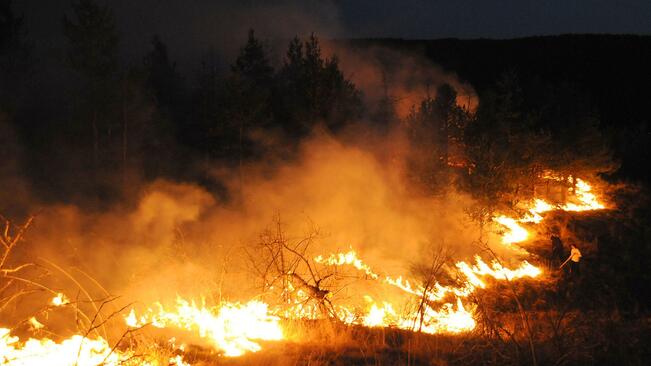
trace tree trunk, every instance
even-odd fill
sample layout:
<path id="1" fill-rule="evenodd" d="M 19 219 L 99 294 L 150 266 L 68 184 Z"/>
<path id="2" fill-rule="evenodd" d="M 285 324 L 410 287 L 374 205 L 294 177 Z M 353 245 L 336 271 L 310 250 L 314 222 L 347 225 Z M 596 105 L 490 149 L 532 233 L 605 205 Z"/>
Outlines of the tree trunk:
<path id="1" fill-rule="evenodd" d="M 126 188 L 127 180 L 127 163 L 128 141 L 128 127 L 127 108 L 126 81 L 123 86 L 123 96 L 122 115 L 123 119 L 122 138 L 122 158 L 123 184 Z"/>
<path id="2" fill-rule="evenodd" d="M 243 140 L 244 122 L 240 120 L 239 137 L 239 198 L 242 203 L 243 200 Z"/>
<path id="3" fill-rule="evenodd" d="M 95 109 L 93 109 L 92 121 L 93 139 L 93 159 L 94 167 L 98 169 L 99 163 L 99 135 L 97 123 L 97 113 Z"/>

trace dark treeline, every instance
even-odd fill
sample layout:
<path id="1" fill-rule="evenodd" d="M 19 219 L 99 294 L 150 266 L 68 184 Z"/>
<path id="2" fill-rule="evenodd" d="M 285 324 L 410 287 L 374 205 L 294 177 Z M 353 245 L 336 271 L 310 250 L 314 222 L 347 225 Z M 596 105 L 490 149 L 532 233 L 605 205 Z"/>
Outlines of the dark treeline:
<path id="1" fill-rule="evenodd" d="M 314 34 L 305 39 L 294 38 L 289 44 L 281 66 L 274 68 L 269 59 L 269 51 L 251 30 L 238 56 L 225 73 L 210 56 L 198 61 L 197 71 L 190 77 L 182 75 L 169 55 L 163 39 L 153 35 L 150 48 L 139 63 L 125 64 L 119 62 L 120 38 L 112 10 L 91 0 L 72 1 L 72 11 L 63 18 L 61 30 L 68 43 L 60 58 L 39 59 L 35 57 L 23 19 L 12 11 L 11 1 L 2 0 L 0 10 L 0 51 L 1 63 L 0 107 L 3 132 L 3 160 L 17 164 L 11 171 L 5 169 L 4 176 L 19 175 L 45 200 L 99 203 L 112 202 L 137 182 L 162 177 L 207 183 L 197 166 L 216 161 L 231 166 L 272 154 L 287 154 L 318 123 L 333 132 L 360 118 L 363 108 L 359 91 L 340 71 L 337 58 L 322 55 L 318 38 Z M 291 141 L 286 152 L 266 149 L 265 145 L 279 147 L 281 141 Z"/>
<path id="2" fill-rule="evenodd" d="M 390 97 L 375 105 L 364 105 L 362 92 L 342 73 L 336 56 L 323 56 L 317 35 L 290 40 L 279 65 L 274 65 L 262 36 L 251 32 L 228 70 L 223 70 L 209 57 L 197 61 L 194 75 L 182 75 L 169 55 L 165 41 L 154 35 L 149 49 L 138 62 L 127 64 L 119 60 L 120 38 L 112 10 L 91 0 L 72 1 L 72 9 L 62 20 L 60 29 L 67 42 L 59 54 L 36 58 L 21 16 L 13 12 L 10 0 L 2 0 L 0 23 L 0 126 L 2 130 L 2 176 L 22 177 L 22 183 L 43 200 L 97 204 L 110 203 L 137 185 L 132 182 L 161 178 L 195 181 L 215 189 L 200 168 L 215 162 L 236 168 L 249 161 L 264 158 L 291 159 L 295 146 L 318 125 L 333 134 L 360 120 L 382 132 L 389 126 L 399 126 L 407 132 L 414 152 L 409 156 L 410 178 L 428 193 L 436 193 L 448 187 L 452 179 L 489 205 L 516 203 L 519 197 L 533 193 L 537 177 L 548 168 L 565 175 L 587 176 L 618 169 L 612 151 L 629 168 L 631 151 L 648 148 L 645 117 L 623 107 L 620 126 L 601 100 L 588 93 L 601 90 L 566 73 L 550 77 L 552 65 L 538 73 L 530 63 L 518 68 L 519 62 L 530 61 L 513 56 L 512 62 L 482 62 L 488 58 L 478 57 L 493 45 L 477 41 L 404 42 L 400 41 L 350 41 L 351 48 L 383 44 L 410 52 L 419 47 L 430 57 L 448 52 L 453 56 L 436 60 L 478 86 L 480 103 L 476 111 L 457 106 L 455 89 L 446 84 L 433 86 L 432 95 L 415 104 L 406 118 L 397 118 Z M 453 49 L 463 43 L 477 48 L 476 53 Z M 612 44 L 610 37 L 587 40 Z M 506 46 L 496 42 L 496 52 L 505 52 Z M 615 93 L 620 101 L 631 89 Z M 627 135 L 633 139 L 628 145 L 619 144 Z M 631 38 L 631 42 L 648 42 L 647 38 Z M 565 60 L 552 54 L 547 59 Z"/>
<path id="3" fill-rule="evenodd" d="M 501 75 L 512 72 L 517 73 L 524 103 L 527 108 L 536 108 L 545 104 L 546 125 L 564 125 L 573 121 L 576 113 L 589 107 L 599 119 L 599 128 L 608 138 L 616 159 L 621 165 L 616 176 L 626 180 L 643 181 L 648 185 L 651 181 L 649 170 L 643 168 L 651 156 L 651 133 L 649 127 L 650 119 L 648 109 L 648 86 L 651 82 L 648 61 L 651 57 L 651 36 L 625 35 L 570 35 L 532 37 L 507 40 L 478 39 L 474 40 L 444 39 L 434 40 L 366 39 L 340 41 L 349 47 L 356 48 L 387 47 L 405 52 L 418 52 L 434 62 L 456 73 L 475 87 L 480 95 L 494 88 Z"/>

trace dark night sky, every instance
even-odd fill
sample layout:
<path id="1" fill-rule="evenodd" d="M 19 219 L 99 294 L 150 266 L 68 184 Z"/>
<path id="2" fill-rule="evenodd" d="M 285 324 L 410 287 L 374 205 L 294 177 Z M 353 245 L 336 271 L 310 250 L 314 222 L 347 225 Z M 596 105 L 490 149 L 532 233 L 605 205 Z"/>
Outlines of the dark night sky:
<path id="1" fill-rule="evenodd" d="M 323 37 L 386 37 L 423 39 L 452 37 L 463 38 L 508 38 L 566 33 L 620 33 L 651 34 L 651 1 L 647 0 L 474 0 L 434 1 L 346 0 L 261 1 L 251 0 L 104 0 L 114 9 L 121 36 L 122 50 L 129 56 L 142 57 L 153 34 L 159 34 L 168 45 L 173 57 L 180 61 L 195 59 L 211 49 L 217 54 L 231 57 L 241 44 L 249 27 L 254 27 L 261 37 L 270 40 L 284 40 L 314 31 Z M 25 15 L 30 38 L 42 49 L 57 50 L 62 44 L 61 21 L 63 14 L 70 11 L 70 0 L 18 0 L 13 2 L 18 12 Z"/>
<path id="2" fill-rule="evenodd" d="M 410 38 L 441 38 L 446 37 L 469 38 L 510 38 L 526 36 L 566 33 L 626 33 L 651 34 L 651 0 L 496 0 L 401 1 L 380 0 L 370 1 L 352 1 L 338 0 L 339 10 L 348 35 L 365 37 L 370 36 L 376 37 L 380 36 Z"/>

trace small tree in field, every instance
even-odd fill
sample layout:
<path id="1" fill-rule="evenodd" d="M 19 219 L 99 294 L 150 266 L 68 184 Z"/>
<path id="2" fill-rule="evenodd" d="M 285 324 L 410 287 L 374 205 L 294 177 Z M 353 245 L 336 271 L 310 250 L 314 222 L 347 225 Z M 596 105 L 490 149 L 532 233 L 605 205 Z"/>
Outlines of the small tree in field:
<path id="1" fill-rule="evenodd" d="M 259 241 L 247 253 L 254 273 L 261 283 L 262 292 L 275 298 L 280 305 L 290 311 L 294 306 L 306 307 L 315 306 L 319 313 L 327 318 L 338 319 L 337 312 L 331 301 L 331 297 L 341 286 L 339 276 L 334 268 L 320 265 L 313 260 L 310 253 L 310 248 L 319 236 L 318 229 L 313 229 L 306 235 L 299 239 L 291 239 L 286 235 L 278 218 L 273 228 L 268 229 L 261 233 Z"/>
<path id="2" fill-rule="evenodd" d="M 430 301 L 428 298 L 429 293 L 434 289 L 436 285 L 440 280 L 440 276 L 445 266 L 450 263 L 453 254 L 450 247 L 441 246 L 430 246 L 426 255 L 422 261 L 413 264 L 411 270 L 421 282 L 422 290 L 418 305 L 416 318 L 414 320 L 414 329 L 420 332 L 422 329 L 426 311 Z"/>

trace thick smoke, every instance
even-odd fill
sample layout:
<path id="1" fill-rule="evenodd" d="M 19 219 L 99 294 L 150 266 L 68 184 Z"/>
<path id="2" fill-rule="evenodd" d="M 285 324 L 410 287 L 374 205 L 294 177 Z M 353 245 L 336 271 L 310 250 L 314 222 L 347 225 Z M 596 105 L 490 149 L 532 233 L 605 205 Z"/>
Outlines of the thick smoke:
<path id="1" fill-rule="evenodd" d="M 300 157 L 294 162 L 280 165 L 254 164 L 244 167 L 241 181 L 238 171 L 215 171 L 215 179 L 221 179 L 239 199 L 222 203 L 198 185 L 159 181 L 143 186 L 136 206 L 118 205 L 103 213 L 92 213 L 75 206 L 63 205 L 43 207 L 21 250 L 25 261 L 32 260 L 52 270 L 58 280 L 54 284 L 74 294 L 76 287 L 46 261 L 59 265 L 99 295 L 102 291 L 85 277 L 90 275 L 110 293 L 144 303 L 173 300 L 177 294 L 190 297 L 208 296 L 215 300 L 249 298 L 256 295 L 257 287 L 244 251 L 253 247 L 262 231 L 280 221 L 286 236 L 299 239 L 318 226 L 319 236 L 309 255 L 328 254 L 353 248 L 370 265 L 385 274 L 409 274 L 409 267 L 420 261 L 431 247 L 444 245 L 452 249 L 457 259 L 465 259 L 479 250 L 473 243 L 479 235 L 478 227 L 469 220 L 465 210 L 473 203 L 467 196 L 451 191 L 442 197 L 426 197 L 413 192 L 403 178 L 399 151 L 388 142 L 374 147 L 379 151 L 387 149 L 393 152 L 392 159 L 356 145 L 346 145 L 327 135 L 318 133 L 302 144 Z"/>
<path id="2" fill-rule="evenodd" d="M 326 42 L 324 48 L 327 54 L 338 56 L 343 73 L 349 78 L 363 91 L 366 103 L 369 108 L 376 108 L 382 99 L 387 99 L 393 106 L 398 117 L 405 118 L 413 106 L 418 106 L 426 97 L 435 98 L 437 87 L 445 83 L 453 87 L 457 93 L 457 105 L 472 111 L 476 109 L 478 102 L 478 97 L 473 87 L 467 83 L 460 80 L 455 73 L 445 70 L 438 65 L 434 64 L 415 52 L 400 52 L 383 47 L 374 46 L 370 47 L 356 46 L 343 42 Z"/>
<path id="3" fill-rule="evenodd" d="M 227 188 L 229 200 L 222 199 L 195 183 L 160 180 L 130 184 L 130 189 L 139 193 L 102 210 L 66 204 L 48 204 L 30 196 L 28 186 L 20 178 L 19 162 L 13 158 L 0 172 L 3 187 L 12 187 L 10 195 L 3 189 L 2 209 L 18 203 L 25 211 L 40 212 L 25 241 L 13 258 L 16 263 L 33 262 L 40 266 L 32 271 L 48 270 L 47 285 L 70 294 L 87 292 L 96 299 L 112 293 L 146 305 L 156 301 L 171 302 L 177 294 L 187 297 L 205 296 L 214 301 L 246 299 L 259 294 L 245 253 L 258 239 L 259 233 L 279 221 L 287 237 L 299 239 L 318 227 L 319 237 L 311 249 L 310 255 L 326 254 L 353 249 L 372 267 L 390 274 L 408 274 L 411 265 L 422 260 L 431 246 L 450 246 L 458 259 L 464 259 L 477 252 L 478 227 L 469 220 L 465 210 L 473 204 L 470 198 L 451 189 L 444 195 L 435 197 L 425 196 L 413 189 L 405 178 L 405 160 L 410 151 L 409 143 L 398 130 L 378 135 L 359 124 L 336 138 L 317 129 L 312 136 L 300 143 L 298 156 L 291 161 L 270 161 L 246 164 L 241 170 L 207 167 L 216 184 Z M 385 49 L 356 50 L 330 43 L 324 46 L 324 54 L 338 54 L 344 72 L 364 93 L 367 109 L 371 109 L 387 94 L 393 99 L 398 116 L 402 117 L 430 91 L 432 98 L 438 85 L 448 83 L 457 90 L 459 104 L 472 109 L 478 103 L 474 90 L 451 74 L 415 56 L 403 56 Z M 206 35 L 196 49 L 212 44 L 225 56 L 237 49 L 221 41 L 220 36 L 232 43 L 234 33 L 244 37 L 249 26 L 254 24 L 260 35 L 275 40 L 313 31 L 329 36 L 337 35 L 336 10 L 326 3 L 319 7 L 279 5 L 260 4 L 254 11 L 244 13 L 237 8 L 222 7 L 202 17 L 193 15 L 193 28 L 167 37 L 173 51 L 176 37 L 187 39 L 189 33 Z M 118 20 L 121 13 L 138 14 L 119 2 L 115 4 Z M 14 144 L 3 145 L 13 151 L 0 152 L 17 158 L 20 148 Z M 499 242 L 494 234 L 492 243 Z M 1 137 L 8 138 L 10 130 Z"/>

